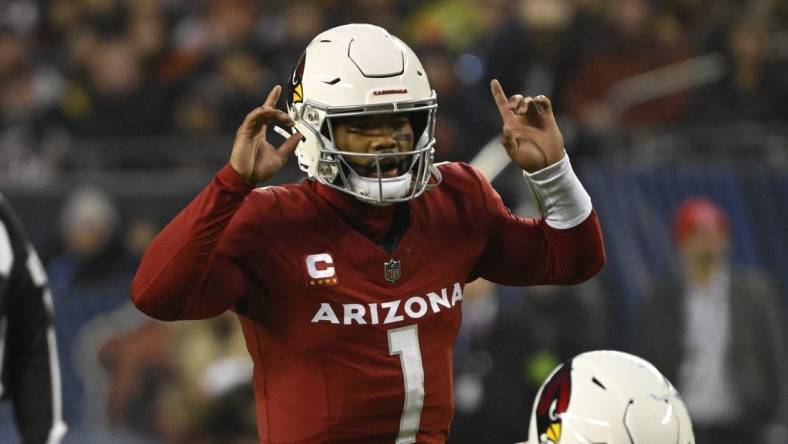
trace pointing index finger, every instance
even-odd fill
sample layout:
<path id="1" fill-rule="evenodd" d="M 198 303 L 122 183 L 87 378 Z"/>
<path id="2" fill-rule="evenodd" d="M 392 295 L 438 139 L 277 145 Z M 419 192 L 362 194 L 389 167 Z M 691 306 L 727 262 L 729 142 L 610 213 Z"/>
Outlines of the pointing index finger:
<path id="1" fill-rule="evenodd" d="M 275 108 L 281 92 L 281 86 L 276 84 L 269 93 L 263 105 L 264 106 Z"/>
<path id="2" fill-rule="evenodd" d="M 490 84 L 492 94 L 498 108 L 500 114 L 502 118 L 506 121 L 512 117 L 512 113 L 509 107 L 507 98 L 498 80 L 497 79 L 493 79 Z"/>

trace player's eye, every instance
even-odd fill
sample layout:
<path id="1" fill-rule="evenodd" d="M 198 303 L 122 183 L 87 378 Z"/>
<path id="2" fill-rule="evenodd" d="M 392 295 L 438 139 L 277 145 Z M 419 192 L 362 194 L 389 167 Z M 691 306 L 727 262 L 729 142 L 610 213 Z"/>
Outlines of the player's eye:
<path id="1" fill-rule="evenodd" d="M 368 133 L 372 131 L 378 127 L 371 121 L 367 119 L 360 119 L 358 120 L 348 122 L 348 131 L 355 133 Z"/>
<path id="2" fill-rule="evenodd" d="M 406 117 L 401 117 L 403 118 L 398 118 L 394 120 L 392 124 L 395 129 L 401 129 L 405 127 L 409 122 L 409 119 Z"/>
<path id="3" fill-rule="evenodd" d="M 395 116 L 384 119 L 361 119 L 357 121 L 352 121 L 348 122 L 348 132 L 363 135 L 373 135 L 388 128 L 395 131 L 399 131 L 406 127 L 410 122 L 409 117 L 402 115 L 404 116 Z"/>
<path id="4" fill-rule="evenodd" d="M 358 124 L 350 126 L 349 130 L 352 132 L 362 133 L 366 133 L 372 131 L 375 127 L 369 124 L 363 123 L 359 124 Z"/>

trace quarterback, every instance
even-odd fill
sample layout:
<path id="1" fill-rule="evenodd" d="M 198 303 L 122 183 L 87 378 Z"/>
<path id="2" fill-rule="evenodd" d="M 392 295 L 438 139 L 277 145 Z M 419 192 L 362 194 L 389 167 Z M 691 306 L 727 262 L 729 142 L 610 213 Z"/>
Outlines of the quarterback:
<path id="1" fill-rule="evenodd" d="M 547 97 L 506 96 L 498 82 L 491 83 L 492 95 L 503 122 L 503 143 L 512 160 L 524 170 L 524 187 L 530 187 L 544 211 L 541 219 L 524 219 L 511 214 L 487 180 L 469 165 L 456 163 L 433 164 L 437 100 L 419 60 L 406 44 L 379 27 L 353 23 L 327 30 L 312 40 L 296 65 L 286 91 L 288 113 L 275 109 L 283 88 L 274 87 L 262 106 L 251 111 L 237 130 L 229 162 L 203 191 L 171 221 L 148 247 L 132 285 L 132 298 L 139 310 L 162 320 L 204 319 L 231 309 L 239 318 L 254 365 L 253 378 L 261 443 L 445 443 L 453 414 L 452 383 L 453 344 L 459 327 L 464 284 L 480 277 L 506 285 L 575 284 L 594 276 L 605 261 L 599 224 L 587 193 L 574 175 Z M 293 151 L 308 179 L 296 184 L 256 188 L 280 171 Z M 277 149 L 265 137 L 271 126 L 289 136 Z"/>

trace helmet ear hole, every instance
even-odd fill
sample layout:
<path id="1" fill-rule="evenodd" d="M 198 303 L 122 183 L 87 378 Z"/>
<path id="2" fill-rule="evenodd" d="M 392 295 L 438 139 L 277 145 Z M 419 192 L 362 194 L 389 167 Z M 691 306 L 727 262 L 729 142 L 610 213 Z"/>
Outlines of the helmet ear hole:
<path id="1" fill-rule="evenodd" d="M 331 136 L 331 132 L 329 128 L 329 120 L 331 119 L 325 119 L 320 129 L 320 132 L 322 135 L 333 143 L 335 142 Z"/>
<path id="2" fill-rule="evenodd" d="M 427 126 L 429 115 L 429 111 L 418 111 L 409 113 L 410 121 L 412 127 L 415 140 L 419 140 L 424 132 L 427 128 Z"/>

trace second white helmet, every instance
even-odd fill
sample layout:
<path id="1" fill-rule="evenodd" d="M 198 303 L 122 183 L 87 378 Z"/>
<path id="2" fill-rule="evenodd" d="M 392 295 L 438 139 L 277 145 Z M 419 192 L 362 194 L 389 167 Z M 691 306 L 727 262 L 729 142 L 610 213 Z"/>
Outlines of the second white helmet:
<path id="1" fill-rule="evenodd" d="M 536 398 L 530 420 L 528 444 L 695 444 L 691 422 L 685 406 L 675 388 L 652 364 L 634 355 L 615 351 L 594 351 L 581 354 L 556 368 L 541 387 Z"/>
<path id="2" fill-rule="evenodd" d="M 296 150 L 299 167 L 309 176 L 329 186 L 373 204 L 387 204 L 409 200 L 419 196 L 428 186 L 433 169 L 434 147 L 434 130 L 437 101 L 435 93 L 430 87 L 424 68 L 412 50 L 400 40 L 378 26 L 363 24 L 349 24 L 330 29 L 316 36 L 303 53 L 288 83 L 287 101 L 289 114 L 296 122 L 295 128 L 304 136 Z M 408 113 L 414 130 L 415 142 L 412 151 L 395 153 L 351 153 L 342 151 L 334 144 L 333 119 L 385 113 Z M 398 161 L 405 160 L 401 173 L 395 177 L 364 177 L 357 174 L 345 160 L 348 155 L 373 157 L 376 167 L 389 156 L 395 156 Z"/>

